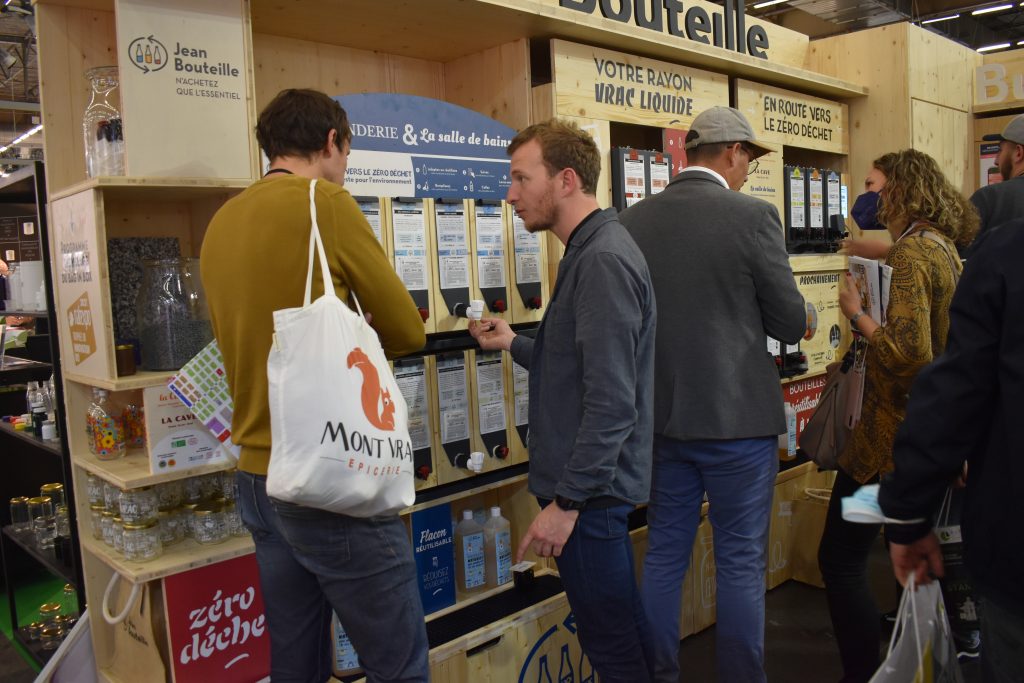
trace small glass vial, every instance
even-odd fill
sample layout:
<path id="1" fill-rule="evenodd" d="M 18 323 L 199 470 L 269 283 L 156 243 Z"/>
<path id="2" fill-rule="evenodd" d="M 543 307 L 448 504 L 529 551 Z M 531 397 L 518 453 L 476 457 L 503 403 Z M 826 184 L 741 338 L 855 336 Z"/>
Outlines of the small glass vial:
<path id="1" fill-rule="evenodd" d="M 159 484 L 155 487 L 158 500 L 158 509 L 166 511 L 176 509 L 181 505 L 183 497 L 183 486 L 182 481 L 178 480 L 164 482 Z"/>
<path id="2" fill-rule="evenodd" d="M 140 524 L 156 520 L 159 502 L 157 491 L 151 487 L 142 487 L 120 491 L 119 496 L 119 507 L 120 515 L 126 524 Z"/>
<path id="3" fill-rule="evenodd" d="M 102 538 L 105 544 L 111 547 L 114 547 L 114 512 L 107 510 L 103 510 L 101 517 Z"/>
<path id="4" fill-rule="evenodd" d="M 102 516 L 105 511 L 105 507 L 102 503 L 90 505 L 90 516 L 92 537 L 97 540 L 103 540 L 102 527 Z"/>
<path id="5" fill-rule="evenodd" d="M 245 526 L 242 521 L 240 513 L 234 501 L 225 501 L 224 505 L 224 509 L 227 520 L 230 535 L 240 537 L 249 535 L 249 531 Z"/>
<path id="6" fill-rule="evenodd" d="M 159 524 L 155 521 L 142 524 L 125 524 L 123 537 L 124 555 L 126 560 L 137 562 L 146 562 L 159 557 L 162 553 L 161 534 Z"/>
<path id="7" fill-rule="evenodd" d="M 120 516 L 114 515 L 112 522 L 112 545 L 115 551 L 121 554 L 124 554 L 124 530 L 125 522 Z"/>
<path id="8" fill-rule="evenodd" d="M 200 503 L 191 502 L 193 503 L 184 503 L 179 509 L 179 517 L 184 534 L 186 538 L 195 538 L 194 530 L 195 512 Z"/>
<path id="9" fill-rule="evenodd" d="M 195 540 L 200 544 L 209 545 L 221 543 L 227 540 L 230 534 L 227 517 L 222 504 L 215 501 L 208 501 L 197 506 L 193 514 L 193 531 Z"/>
<path id="10" fill-rule="evenodd" d="M 158 513 L 158 521 L 160 528 L 160 535 L 162 546 L 166 548 L 185 539 L 185 531 L 184 526 L 186 518 L 182 516 L 179 507 L 171 510 L 160 510 Z"/>
<path id="11" fill-rule="evenodd" d="M 88 498 L 90 507 L 96 504 L 104 504 L 104 482 L 100 478 L 93 474 L 87 474 L 87 486 Z"/>

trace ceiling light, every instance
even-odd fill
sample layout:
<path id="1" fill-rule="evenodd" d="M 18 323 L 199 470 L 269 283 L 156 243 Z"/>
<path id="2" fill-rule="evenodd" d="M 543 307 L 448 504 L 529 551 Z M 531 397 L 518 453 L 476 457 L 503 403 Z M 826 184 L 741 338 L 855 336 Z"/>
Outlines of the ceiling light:
<path id="1" fill-rule="evenodd" d="M 921 21 L 921 25 L 923 25 L 955 19 L 960 17 L 960 13 L 948 16 L 930 19 Z"/>
<path id="2" fill-rule="evenodd" d="M 755 3 L 753 6 L 754 9 L 758 9 L 787 2 L 789 0 L 765 0 L 767 1 Z"/>
<path id="3" fill-rule="evenodd" d="M 44 128 L 42 124 L 36 126 L 14 139 L 6 145 L 0 147 L 0 153 L 4 152 L 11 147 L 18 144 L 26 139 L 39 132 Z"/>
<path id="4" fill-rule="evenodd" d="M 1005 4 L 988 7 L 983 8 L 972 11 L 971 15 L 978 15 L 1000 11 L 1013 8 L 1013 3 L 1009 3 Z"/>
<path id="5" fill-rule="evenodd" d="M 976 51 L 980 53 L 1008 48 L 1012 45 L 1009 43 L 1002 43 L 998 44 L 990 45 L 978 48 Z"/>
<path id="6" fill-rule="evenodd" d="M 1024 40 L 1017 42 L 1017 46 L 1021 46 L 1024 45 Z"/>

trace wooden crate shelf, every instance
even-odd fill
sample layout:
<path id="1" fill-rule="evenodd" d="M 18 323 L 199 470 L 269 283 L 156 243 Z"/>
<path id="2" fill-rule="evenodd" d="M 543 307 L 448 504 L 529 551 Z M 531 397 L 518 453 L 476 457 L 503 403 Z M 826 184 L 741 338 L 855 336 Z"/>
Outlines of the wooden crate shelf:
<path id="1" fill-rule="evenodd" d="M 133 583 L 139 583 L 151 581 L 207 565 L 249 554 L 255 550 L 251 537 L 232 537 L 220 544 L 207 546 L 198 543 L 190 538 L 166 549 L 161 557 L 151 561 L 142 563 L 129 561 L 101 541 L 92 538 L 91 534 L 80 534 L 81 547 Z"/>
<path id="2" fill-rule="evenodd" d="M 165 385 L 174 377 L 175 373 L 171 371 L 140 371 L 133 375 L 118 378 L 114 380 L 66 372 L 63 377 L 68 380 L 83 385 L 102 388 L 117 392 L 128 391 L 156 386 Z"/>
<path id="3" fill-rule="evenodd" d="M 201 475 L 231 469 L 233 464 L 222 462 L 156 474 L 151 473 L 147 456 L 144 449 L 131 449 L 125 457 L 109 461 L 100 460 L 92 455 L 72 455 L 73 464 L 90 473 L 123 489 L 132 489 Z"/>
<path id="4" fill-rule="evenodd" d="M 156 200 L 163 202 L 185 201 L 205 198 L 226 192 L 241 191 L 254 182 L 253 178 L 237 179 L 226 179 L 163 177 L 159 178 L 118 176 L 102 176 L 88 179 L 70 186 L 52 195 L 51 201 L 71 196 L 87 190 L 94 189 L 103 191 L 105 197 L 121 200 L 143 199 L 150 195 Z"/>

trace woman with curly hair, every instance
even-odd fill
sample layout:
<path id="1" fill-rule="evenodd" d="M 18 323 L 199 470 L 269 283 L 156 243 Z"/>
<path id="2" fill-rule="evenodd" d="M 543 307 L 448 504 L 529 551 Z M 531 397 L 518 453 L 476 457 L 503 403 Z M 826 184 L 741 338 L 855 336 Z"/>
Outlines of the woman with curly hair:
<path id="1" fill-rule="evenodd" d="M 882 156 L 873 163 L 874 170 L 886 176 L 880 192 L 878 222 L 885 226 L 893 240 L 885 261 L 893 268 L 885 327 L 865 313 L 854 280 L 848 272 L 839 305 L 856 332 L 868 340 L 862 416 L 841 456 L 819 551 L 819 562 L 844 671 L 843 683 L 868 681 L 880 665 L 881 623 L 867 580 L 867 558 L 881 526 L 846 522 L 841 518 L 841 500 L 865 484 L 876 482 L 880 475 L 893 470 L 892 451 L 896 430 L 903 419 L 910 387 L 917 373 L 944 350 L 949 324 L 948 311 L 956 281 L 962 268 L 955 245 L 968 245 L 977 230 L 979 219 L 972 205 L 952 186 L 930 155 L 910 149 Z"/>

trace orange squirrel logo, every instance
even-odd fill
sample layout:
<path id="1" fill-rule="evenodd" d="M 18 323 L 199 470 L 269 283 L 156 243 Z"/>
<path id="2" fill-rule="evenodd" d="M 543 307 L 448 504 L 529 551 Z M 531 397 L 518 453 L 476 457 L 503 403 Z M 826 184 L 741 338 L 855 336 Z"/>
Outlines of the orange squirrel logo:
<path id="1" fill-rule="evenodd" d="M 393 431 L 395 427 L 395 407 L 388 390 L 381 388 L 379 376 L 377 370 L 363 351 L 357 347 L 350 352 L 347 358 L 347 365 L 350 369 L 355 367 L 363 374 L 363 381 L 361 393 L 362 406 L 366 417 L 371 424 L 380 429 L 387 431 Z"/>

